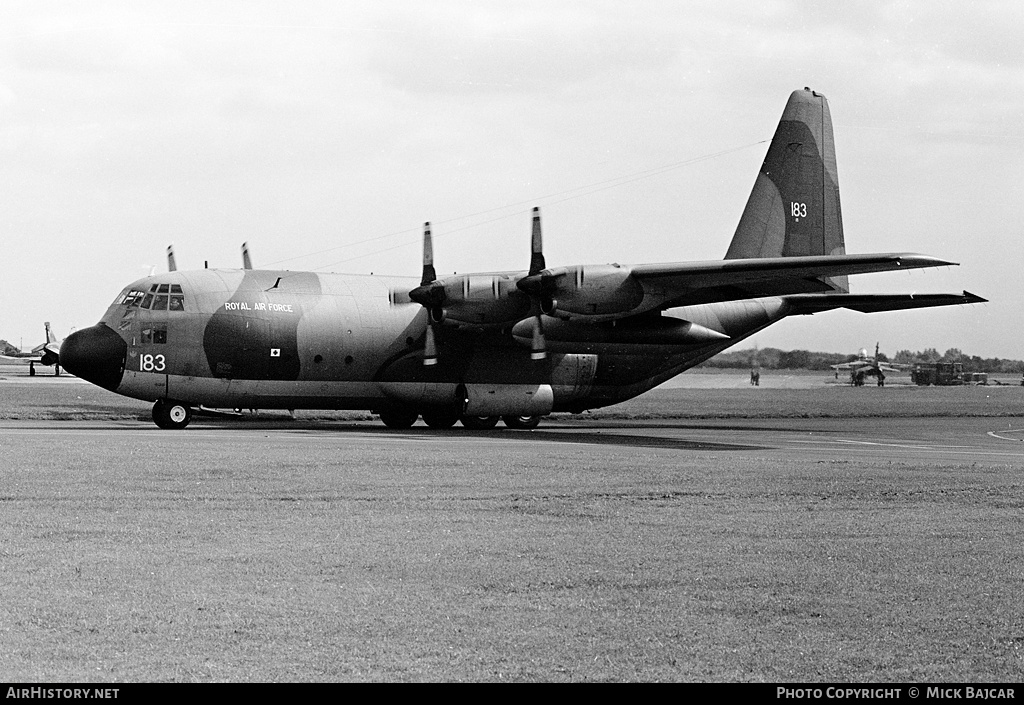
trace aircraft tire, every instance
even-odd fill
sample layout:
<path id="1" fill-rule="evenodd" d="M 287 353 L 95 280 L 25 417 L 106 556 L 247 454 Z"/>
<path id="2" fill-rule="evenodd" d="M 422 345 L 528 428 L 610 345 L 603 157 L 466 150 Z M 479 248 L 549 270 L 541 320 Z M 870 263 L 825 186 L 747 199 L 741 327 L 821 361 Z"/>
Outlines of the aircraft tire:
<path id="1" fill-rule="evenodd" d="M 505 425 L 510 428 L 517 429 L 532 429 L 537 427 L 540 422 L 540 416 L 526 416 L 506 415 L 501 417 Z"/>
<path id="2" fill-rule="evenodd" d="M 494 428 L 497 424 L 499 420 L 499 416 L 472 416 L 462 415 L 460 419 L 461 424 L 468 429 L 475 430 L 488 430 Z"/>
<path id="3" fill-rule="evenodd" d="M 460 416 L 455 410 L 442 409 L 441 410 L 425 411 L 422 415 L 423 420 L 430 428 L 437 429 L 447 429 L 452 427 L 459 420 Z"/>
<path id="4" fill-rule="evenodd" d="M 396 429 L 406 429 L 412 427 L 417 421 L 419 414 L 413 410 L 399 409 L 397 410 L 384 410 L 379 413 L 379 417 L 386 427 Z"/>
<path id="5" fill-rule="evenodd" d="M 153 419 L 157 426 L 162 429 L 173 430 L 178 430 L 183 429 L 189 424 L 192 414 L 191 408 L 187 405 L 179 402 L 171 401 L 158 400 L 154 405 L 152 413 Z"/>

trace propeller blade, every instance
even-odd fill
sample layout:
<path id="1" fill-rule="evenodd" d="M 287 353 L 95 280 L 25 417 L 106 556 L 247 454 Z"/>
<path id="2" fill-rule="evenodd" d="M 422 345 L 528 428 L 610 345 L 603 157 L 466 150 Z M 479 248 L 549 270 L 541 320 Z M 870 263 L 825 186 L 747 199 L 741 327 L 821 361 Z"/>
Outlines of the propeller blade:
<path id="1" fill-rule="evenodd" d="M 423 240 L 423 267 L 420 286 L 413 289 L 409 294 L 412 300 L 422 305 L 426 312 L 427 327 L 425 333 L 425 340 L 423 358 L 423 366 L 435 366 L 438 361 L 438 353 L 435 326 L 443 320 L 444 314 L 443 303 L 446 297 L 443 284 L 436 281 L 437 277 L 433 264 L 432 240 L 430 223 L 426 221 L 424 225 Z"/>
<path id="2" fill-rule="evenodd" d="M 167 255 L 168 271 L 172 272 L 176 271 L 176 263 L 173 245 L 169 245 L 166 251 Z"/>
<path id="3" fill-rule="evenodd" d="M 432 239 L 430 227 L 430 222 L 424 223 L 423 246 L 423 268 L 421 280 L 421 286 L 425 286 L 433 282 L 437 279 L 433 263 Z"/>
<path id="4" fill-rule="evenodd" d="M 547 355 L 546 350 L 546 342 L 544 337 L 542 319 L 540 315 L 535 317 L 531 348 L 531 359 L 536 360 L 541 360 L 545 359 Z"/>
<path id="5" fill-rule="evenodd" d="M 428 325 L 426 329 L 426 336 L 423 362 L 424 366 L 429 366 L 436 365 L 438 361 L 438 354 L 434 329 L 434 325 L 429 320 L 428 315 Z"/>
<path id="6" fill-rule="evenodd" d="M 243 242 L 241 248 L 243 265 L 243 269 L 250 270 L 253 268 L 252 265 L 251 258 L 247 242 Z"/>
<path id="7" fill-rule="evenodd" d="M 530 266 L 528 274 L 532 276 L 539 273 L 546 268 L 543 252 L 539 208 L 534 206 L 532 221 L 531 256 Z"/>

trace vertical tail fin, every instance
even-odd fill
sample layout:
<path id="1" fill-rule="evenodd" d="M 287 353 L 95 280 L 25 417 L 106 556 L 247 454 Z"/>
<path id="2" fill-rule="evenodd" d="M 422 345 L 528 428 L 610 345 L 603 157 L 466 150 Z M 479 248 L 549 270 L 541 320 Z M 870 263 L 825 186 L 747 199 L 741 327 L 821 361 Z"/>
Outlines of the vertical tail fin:
<path id="1" fill-rule="evenodd" d="M 44 326 L 46 338 L 46 342 L 51 344 L 56 342 L 56 339 L 54 335 L 51 330 L 50 322 L 44 322 Z"/>
<path id="2" fill-rule="evenodd" d="M 806 88 L 791 94 L 727 253 L 725 259 L 845 254 L 833 131 L 827 100 L 823 95 Z M 826 280 L 835 290 L 849 292 L 846 277 L 834 277 Z"/>

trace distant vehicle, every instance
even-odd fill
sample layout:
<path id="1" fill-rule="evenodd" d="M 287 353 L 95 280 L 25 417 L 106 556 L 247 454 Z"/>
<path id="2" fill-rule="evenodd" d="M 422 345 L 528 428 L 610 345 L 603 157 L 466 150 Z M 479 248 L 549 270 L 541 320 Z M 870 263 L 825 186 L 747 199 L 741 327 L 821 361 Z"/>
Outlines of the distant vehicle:
<path id="1" fill-rule="evenodd" d="M 877 386 L 884 386 L 886 372 L 891 373 L 904 372 L 912 367 L 908 365 L 901 365 L 879 360 L 879 345 L 877 342 L 874 356 L 869 356 L 866 349 L 861 349 L 857 359 L 846 363 L 831 365 L 835 372 L 837 380 L 839 371 L 849 371 L 851 386 L 863 386 L 866 378 L 871 377 L 877 378 Z"/>
<path id="2" fill-rule="evenodd" d="M 920 386 L 934 385 L 939 386 L 952 386 L 965 384 L 965 377 L 962 363 L 942 362 L 934 363 L 919 363 L 915 365 L 911 373 L 911 378 L 914 383 Z"/>
<path id="3" fill-rule="evenodd" d="M 46 341 L 27 352 L 19 352 L 0 355 L 0 358 L 29 363 L 29 376 L 36 376 L 35 365 L 38 364 L 55 367 L 55 376 L 59 376 L 61 370 L 59 358 L 59 353 L 61 342 L 57 340 L 51 330 L 50 322 L 44 322 Z"/>
<path id="4" fill-rule="evenodd" d="M 988 373 L 984 372 L 965 372 L 963 375 L 963 380 L 964 384 L 981 385 L 988 385 Z"/>

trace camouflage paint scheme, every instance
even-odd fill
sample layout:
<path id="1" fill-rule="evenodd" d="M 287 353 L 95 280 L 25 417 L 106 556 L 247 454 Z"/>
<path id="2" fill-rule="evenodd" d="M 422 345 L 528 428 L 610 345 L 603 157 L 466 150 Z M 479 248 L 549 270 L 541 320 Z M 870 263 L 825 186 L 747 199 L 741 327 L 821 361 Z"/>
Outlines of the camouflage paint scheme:
<path id="1" fill-rule="evenodd" d="M 461 275 L 434 280 L 432 257 L 425 254 L 424 279 L 258 270 L 204 270 L 153 275 L 128 285 L 97 325 L 71 335 L 60 350 L 65 369 L 119 394 L 156 402 L 155 410 L 172 403 L 188 407 L 361 409 L 408 414 L 441 413 L 451 423 L 456 417 L 538 417 L 554 411 L 577 411 L 615 404 L 642 393 L 787 316 L 844 308 L 868 312 L 983 301 L 970 293 L 925 295 L 851 295 L 845 278 L 850 274 L 952 264 L 917 254 L 845 255 L 831 122 L 825 97 L 807 89 L 792 93 L 724 261 L 645 265 L 591 265 L 542 269 L 538 213 L 534 221 L 534 258 L 530 271 Z M 131 292 L 180 291 L 182 310 L 147 310 L 131 294 Z M 437 363 L 425 359 L 435 337 Z"/>

